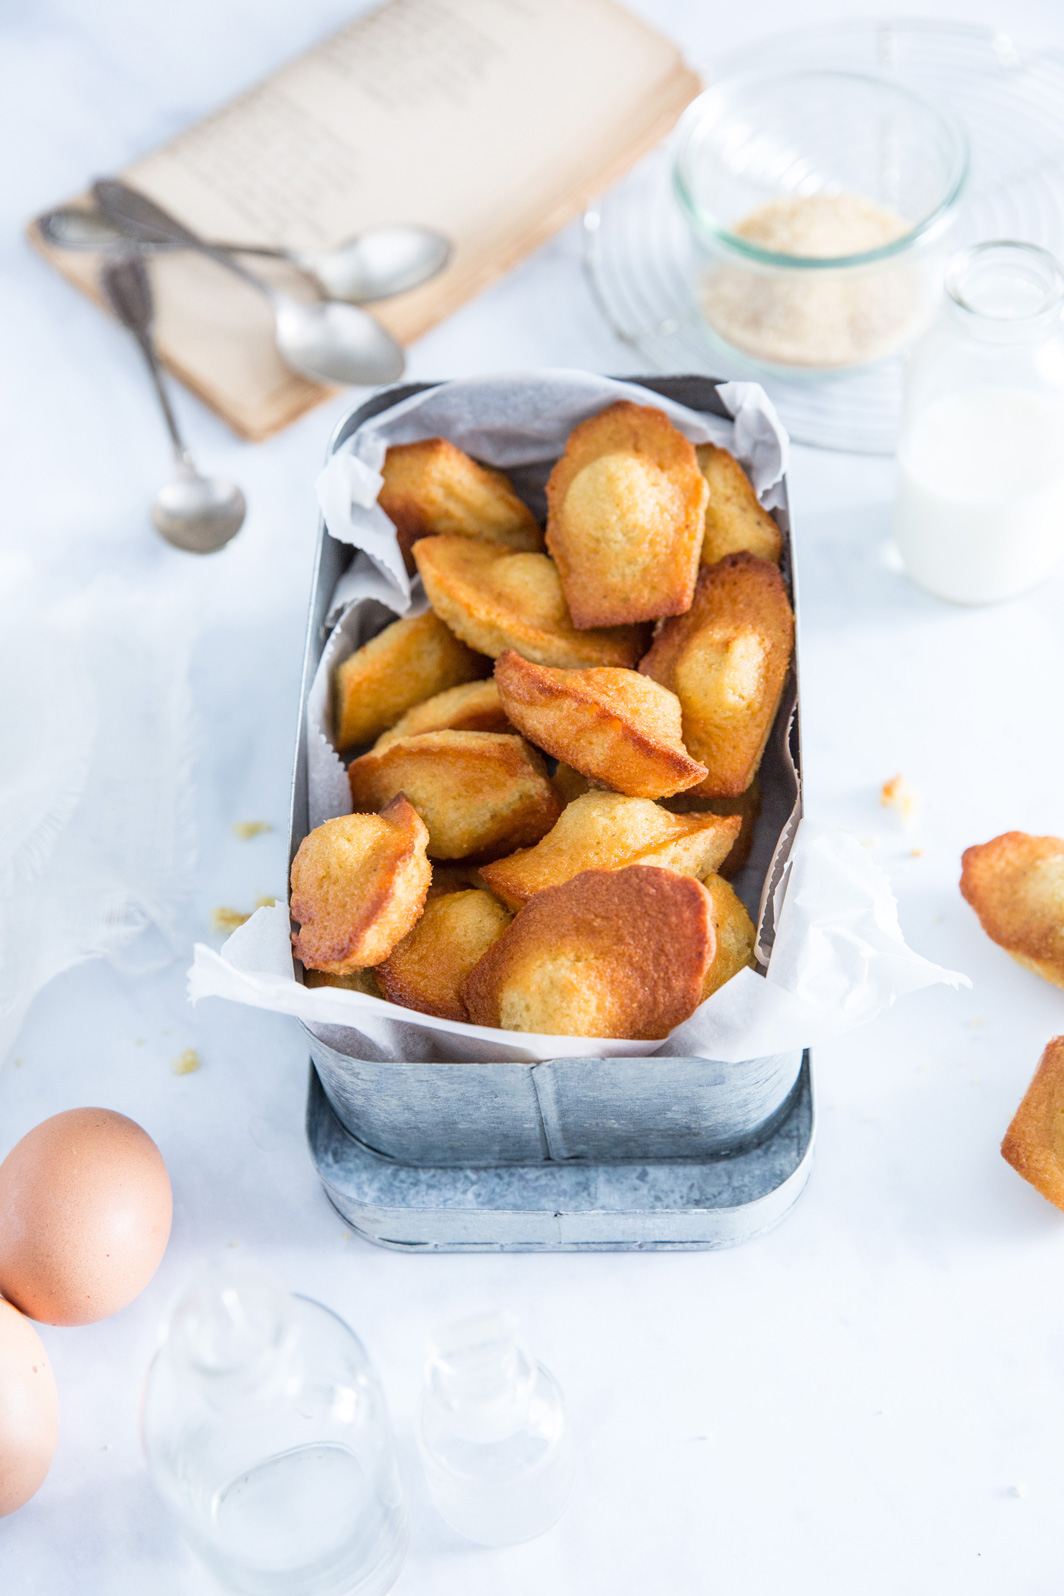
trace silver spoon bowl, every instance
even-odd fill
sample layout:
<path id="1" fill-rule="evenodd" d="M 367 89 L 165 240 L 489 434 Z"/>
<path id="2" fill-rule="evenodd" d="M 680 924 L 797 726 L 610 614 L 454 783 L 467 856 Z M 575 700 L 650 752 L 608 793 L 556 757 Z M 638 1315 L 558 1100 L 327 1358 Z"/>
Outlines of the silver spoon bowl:
<path id="1" fill-rule="evenodd" d="M 284 260 L 308 277 L 317 290 L 332 300 L 360 304 L 385 299 L 423 285 L 444 270 L 453 252 L 448 237 L 434 230 L 409 224 L 376 227 L 327 250 L 291 250 L 275 247 L 209 241 L 213 250 L 230 255 L 246 255 Z M 61 206 L 39 217 L 37 224 L 44 239 L 55 247 L 104 253 L 127 247 L 130 236 L 100 211 L 76 206 Z M 180 246 L 162 239 L 143 247 L 166 249 Z"/>
<path id="2" fill-rule="evenodd" d="M 175 480 L 160 489 L 151 511 L 152 524 L 165 540 L 184 551 L 204 554 L 218 551 L 236 535 L 244 521 L 247 506 L 242 491 L 231 481 L 200 476 L 179 431 L 162 376 L 152 337 L 153 306 L 149 278 L 140 254 L 107 257 L 100 272 L 104 293 L 119 319 L 133 335 L 144 355 L 172 442 L 176 468 Z"/>
<path id="3" fill-rule="evenodd" d="M 183 459 L 178 459 L 175 479 L 160 489 L 153 503 L 151 517 L 154 527 L 167 542 L 187 552 L 212 553 L 225 546 L 239 531 L 246 514 L 246 504 L 242 491 L 227 479 L 201 477 L 187 452 Z"/>

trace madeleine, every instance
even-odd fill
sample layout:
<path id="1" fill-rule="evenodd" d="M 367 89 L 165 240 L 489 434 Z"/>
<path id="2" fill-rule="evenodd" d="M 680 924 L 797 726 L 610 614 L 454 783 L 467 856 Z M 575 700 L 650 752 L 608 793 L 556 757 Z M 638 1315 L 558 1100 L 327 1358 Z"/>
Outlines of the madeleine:
<path id="1" fill-rule="evenodd" d="M 756 775 L 784 688 L 794 644 L 794 618 L 778 568 L 770 562 L 744 552 L 731 555 L 700 572 L 691 611 L 664 624 L 638 669 L 675 693 L 682 707 L 683 742 L 692 756 L 707 767 L 708 777 L 693 790 L 710 797 L 736 796 L 747 789 Z"/>
<path id="2" fill-rule="evenodd" d="M 539 664 L 563 667 L 606 665 L 634 666 L 645 646 L 645 632 L 638 626 L 577 630 L 568 609 L 555 563 L 543 553 L 517 553 L 501 544 L 442 536 L 423 539 L 414 546 L 414 557 L 432 608 L 455 634 L 479 652 L 496 657 L 508 648 Z"/>
<path id="3" fill-rule="evenodd" d="M 539 892 L 562 883 L 586 870 L 615 870 L 637 865 L 665 868 L 704 880 L 728 855 L 742 824 L 737 817 L 671 814 L 654 802 L 609 792 L 592 791 L 569 803 L 549 833 L 535 846 L 481 867 L 481 876 L 510 907 L 518 908 Z"/>
<path id="4" fill-rule="evenodd" d="M 450 1020 L 465 1022 L 470 1017 L 459 990 L 467 976 L 511 921 L 513 915 L 490 893 L 483 890 L 465 890 L 431 898 L 419 921 L 375 972 L 384 995 L 395 1004 Z"/>
<path id="5" fill-rule="evenodd" d="M 486 676 L 490 665 L 459 640 L 431 610 L 423 615 L 396 620 L 351 655 L 335 670 L 333 684 L 335 745 L 343 750 L 375 739 L 415 705 L 454 686 Z"/>
<path id="6" fill-rule="evenodd" d="M 428 827 L 428 852 L 434 859 L 458 859 L 481 854 L 499 855 L 538 841 L 556 821 L 561 808 L 540 755 L 516 735 L 450 731 L 441 731 L 398 740 L 381 751 L 370 751 L 349 765 L 350 790 L 355 809 L 379 809 L 403 792 Z"/>
<path id="7" fill-rule="evenodd" d="M 612 667 L 565 671 L 532 664 L 509 650 L 496 661 L 495 680 L 504 710 L 513 724 L 536 745 L 591 780 L 627 795 L 651 799 L 670 795 L 703 781 L 707 769 L 689 756 L 681 737 L 681 705 L 673 693 L 635 671 Z"/>
<path id="8" fill-rule="evenodd" d="M 359 975 L 366 968 L 380 963 L 415 924 L 425 903 L 432 871 L 426 852 L 429 833 L 416 811 L 404 797 L 398 795 L 379 815 L 355 814 L 328 820 L 305 836 L 292 863 L 290 911 L 300 930 L 293 937 L 293 949 L 305 967 L 340 976 Z"/>
<path id="9" fill-rule="evenodd" d="M 713 565 L 729 554 L 745 551 L 778 564 L 781 558 L 783 542 L 781 533 L 770 513 L 761 506 L 751 482 L 739 462 L 726 450 L 711 444 L 698 446 L 696 452 L 699 466 L 706 481 L 709 492 L 705 513 L 704 532 L 700 561 L 703 566 Z"/>
<path id="10" fill-rule="evenodd" d="M 378 502 L 395 526 L 407 569 L 413 572 L 412 547 L 421 537 L 443 534 L 493 540 L 521 550 L 542 550 L 544 538 L 537 522 L 515 492 L 504 472 L 481 465 L 444 437 L 389 447 L 382 470 L 383 483 Z"/>
<path id="11" fill-rule="evenodd" d="M 620 401 L 575 428 L 548 481 L 547 548 L 558 563 L 562 586 L 575 624 L 580 628 L 640 622 L 683 613 L 691 603 L 703 539 L 707 486 L 692 445 L 657 408 Z"/>
<path id="12" fill-rule="evenodd" d="M 983 845 L 971 846 L 962 856 L 961 892 L 977 914 L 984 931 L 1018 963 L 1056 985 L 1064 987 L 1064 841 L 1055 837 L 1034 837 L 1021 832 L 1008 832 Z"/>
<path id="13" fill-rule="evenodd" d="M 613 871 L 588 871 L 533 897 L 464 980 L 462 995 L 473 1023 L 522 1032 L 643 1040 L 664 1038 L 696 1009 L 715 947 L 708 893 L 699 882 L 664 869 L 638 867 Z"/>

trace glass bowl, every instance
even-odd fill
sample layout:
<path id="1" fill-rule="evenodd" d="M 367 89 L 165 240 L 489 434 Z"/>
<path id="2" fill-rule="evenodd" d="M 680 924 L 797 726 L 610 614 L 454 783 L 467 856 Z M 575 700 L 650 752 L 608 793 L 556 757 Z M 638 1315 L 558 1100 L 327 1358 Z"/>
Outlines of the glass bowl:
<path id="1" fill-rule="evenodd" d="M 785 70 L 736 76 L 711 87 L 689 107 L 679 125 L 673 174 L 675 188 L 695 240 L 697 289 L 701 311 L 714 335 L 770 375 L 821 377 L 863 368 L 896 353 L 921 333 L 939 303 L 949 232 L 968 173 L 968 140 L 954 116 L 891 81 L 840 70 Z"/>

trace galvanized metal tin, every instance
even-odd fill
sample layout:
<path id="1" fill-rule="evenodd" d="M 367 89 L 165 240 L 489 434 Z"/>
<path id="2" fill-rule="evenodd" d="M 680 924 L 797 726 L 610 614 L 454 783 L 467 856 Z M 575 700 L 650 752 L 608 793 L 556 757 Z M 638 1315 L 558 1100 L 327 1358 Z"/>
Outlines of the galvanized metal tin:
<path id="1" fill-rule="evenodd" d="M 731 1065 L 703 1059 L 654 1056 L 647 1059 L 558 1059 L 543 1063 L 456 1063 L 444 1057 L 402 1061 L 378 1058 L 356 1030 L 305 1026 L 312 1060 L 339 1126 L 364 1150 L 407 1165 L 459 1170 L 640 1160 L 715 1159 L 759 1146 L 790 1110 L 803 1061 L 801 1051 Z M 760 949 L 767 955 L 772 943 L 770 892 L 783 866 L 800 810 L 800 752 L 796 674 L 792 674 L 762 765 L 762 813 L 750 861 L 733 883 L 760 927 Z M 331 596 L 352 552 L 329 537 L 321 526 L 312 592 L 293 794 L 291 853 L 308 831 L 306 698 L 326 639 L 326 617 Z M 713 381 L 698 377 L 628 379 L 699 411 L 725 415 Z M 337 450 L 365 420 L 429 385 L 410 385 L 380 393 L 342 422 L 330 446 Z M 794 599 L 787 502 L 776 514 L 785 538 L 783 572 Z M 517 483 L 535 494 L 537 471 L 530 467 L 528 483 Z"/>
<path id="2" fill-rule="evenodd" d="M 713 1250 L 746 1242 L 778 1224 L 801 1194 L 811 1171 L 815 1125 L 810 1065 L 807 1057 L 776 1125 L 755 1143 L 733 1156 L 682 1162 L 565 1161 L 516 1166 L 438 1168 L 396 1163 L 366 1148 L 343 1128 L 312 1067 L 306 1129 L 311 1152 L 330 1201 L 356 1232 L 379 1245 L 408 1252 Z"/>

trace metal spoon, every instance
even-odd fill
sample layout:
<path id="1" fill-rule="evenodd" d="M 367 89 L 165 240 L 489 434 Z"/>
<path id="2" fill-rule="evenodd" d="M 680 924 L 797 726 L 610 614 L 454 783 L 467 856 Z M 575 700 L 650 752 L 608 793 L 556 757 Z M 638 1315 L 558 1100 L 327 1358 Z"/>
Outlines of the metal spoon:
<path id="1" fill-rule="evenodd" d="M 395 381 L 404 371 L 405 359 L 401 346 L 370 314 L 354 306 L 327 300 L 304 304 L 247 270 L 234 257 L 206 242 L 146 196 L 115 180 L 100 180 L 93 185 L 93 194 L 101 210 L 130 237 L 147 244 L 170 243 L 201 252 L 265 294 L 274 309 L 276 346 L 283 360 L 294 370 L 317 382 L 374 385 Z"/>
<path id="2" fill-rule="evenodd" d="M 260 256 L 286 260 L 311 279 L 315 286 L 331 299 L 359 304 L 391 297 L 427 283 L 447 265 L 453 250 L 449 238 L 437 231 L 411 224 L 375 227 L 330 249 L 305 251 L 210 241 L 213 249 L 229 254 Z M 36 224 L 47 241 L 58 248 L 105 252 L 126 246 L 129 236 L 100 211 L 64 205 L 42 215 Z M 165 249 L 178 246 L 160 241 L 150 247 Z"/>
<path id="3" fill-rule="evenodd" d="M 209 554 L 226 545 L 240 529 L 246 515 L 246 502 L 240 489 L 228 480 L 201 477 L 180 435 L 164 384 L 152 337 L 153 306 L 149 279 L 143 259 L 138 253 L 106 259 L 100 273 L 104 291 L 118 318 L 136 338 L 149 369 L 172 442 L 177 470 L 176 480 L 162 488 L 154 501 L 150 519 L 163 538 L 181 550 Z"/>

